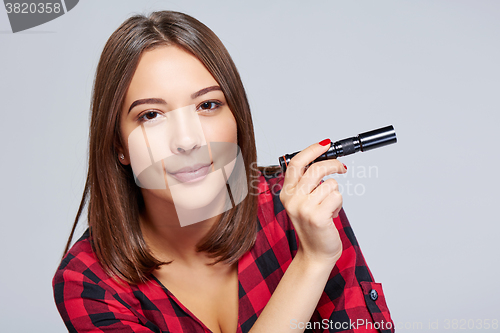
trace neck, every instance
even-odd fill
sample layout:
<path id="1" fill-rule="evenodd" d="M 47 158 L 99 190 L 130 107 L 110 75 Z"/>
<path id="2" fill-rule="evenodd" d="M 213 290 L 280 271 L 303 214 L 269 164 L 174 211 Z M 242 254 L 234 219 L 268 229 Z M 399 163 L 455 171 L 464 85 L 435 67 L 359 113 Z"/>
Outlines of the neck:
<path id="1" fill-rule="evenodd" d="M 140 221 L 141 227 L 145 241 L 155 257 L 163 261 L 167 261 L 174 260 L 178 262 L 181 261 L 189 265 L 201 262 L 208 263 L 213 261 L 205 255 L 207 254 L 196 251 L 196 246 L 208 233 L 214 224 L 218 222 L 220 218 L 220 214 L 198 222 L 183 226 L 181 224 L 174 204 L 166 201 L 149 193 L 143 193 L 145 205 L 144 213 L 140 217 Z"/>

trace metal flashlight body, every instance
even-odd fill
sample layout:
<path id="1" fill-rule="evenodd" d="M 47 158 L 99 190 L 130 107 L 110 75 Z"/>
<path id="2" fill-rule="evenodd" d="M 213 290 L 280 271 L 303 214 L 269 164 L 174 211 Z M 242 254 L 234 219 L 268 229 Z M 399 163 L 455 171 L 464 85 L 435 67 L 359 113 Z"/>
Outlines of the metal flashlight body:
<path id="1" fill-rule="evenodd" d="M 396 134 L 393 126 L 391 125 L 385 127 L 362 133 L 356 136 L 344 139 L 331 143 L 329 150 L 314 160 L 311 164 L 316 162 L 353 154 L 360 151 L 363 152 L 398 142 L 397 141 Z M 291 159 L 301 151 L 290 154 L 285 154 L 278 159 L 283 172 L 285 172 Z"/>

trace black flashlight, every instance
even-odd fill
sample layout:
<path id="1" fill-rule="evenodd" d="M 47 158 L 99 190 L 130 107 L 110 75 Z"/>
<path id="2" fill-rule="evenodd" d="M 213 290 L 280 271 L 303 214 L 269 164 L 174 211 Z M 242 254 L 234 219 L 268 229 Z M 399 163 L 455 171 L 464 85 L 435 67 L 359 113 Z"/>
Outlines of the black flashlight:
<path id="1" fill-rule="evenodd" d="M 393 126 L 391 125 L 385 127 L 362 133 L 356 136 L 330 143 L 330 148 L 323 154 L 314 160 L 311 164 L 319 161 L 331 159 L 352 154 L 361 151 L 363 152 L 391 144 L 396 143 L 397 141 L 396 134 Z M 286 154 L 279 158 L 279 162 L 283 172 L 285 172 L 290 161 L 294 156 L 300 152 L 300 151 L 290 154 Z"/>

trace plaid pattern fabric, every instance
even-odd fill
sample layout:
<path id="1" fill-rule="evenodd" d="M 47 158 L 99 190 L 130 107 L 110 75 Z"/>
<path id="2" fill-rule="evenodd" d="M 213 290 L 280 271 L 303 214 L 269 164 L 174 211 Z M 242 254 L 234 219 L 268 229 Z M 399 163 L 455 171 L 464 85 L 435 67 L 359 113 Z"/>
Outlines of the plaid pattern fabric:
<path id="1" fill-rule="evenodd" d="M 92 253 L 87 230 L 63 259 L 53 279 L 53 285 L 55 301 L 61 316 L 70 332 L 159 332 L 186 333 L 211 332 L 203 323 L 178 301 L 176 297 L 153 276 L 149 282 L 136 285 L 131 285 L 122 281 L 117 281 L 106 274 Z M 375 282 L 361 252 L 351 227 L 343 210 L 333 221 L 339 231 L 343 245 L 343 253 L 335 266 L 310 322 L 306 323 L 290 322 L 290 327 L 307 332 L 394 332 L 394 326 L 387 307 L 381 284 Z M 299 242 L 291 222 L 279 199 L 279 194 L 284 178 L 260 175 L 258 209 L 259 228 L 255 246 L 238 261 L 239 297 L 239 316 L 237 333 L 248 332 L 267 303 L 297 251 Z"/>

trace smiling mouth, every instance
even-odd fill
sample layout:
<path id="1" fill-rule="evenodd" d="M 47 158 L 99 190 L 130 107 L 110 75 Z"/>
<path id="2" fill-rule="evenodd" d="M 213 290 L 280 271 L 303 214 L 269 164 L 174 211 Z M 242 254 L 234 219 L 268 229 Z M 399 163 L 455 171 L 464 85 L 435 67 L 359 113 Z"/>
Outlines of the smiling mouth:
<path id="1" fill-rule="evenodd" d="M 197 165 L 190 167 L 183 168 L 176 172 L 172 173 L 167 171 L 168 174 L 179 181 L 183 183 L 190 183 L 199 181 L 205 178 L 210 171 L 212 166 L 213 162 L 212 163 L 203 165 Z"/>

